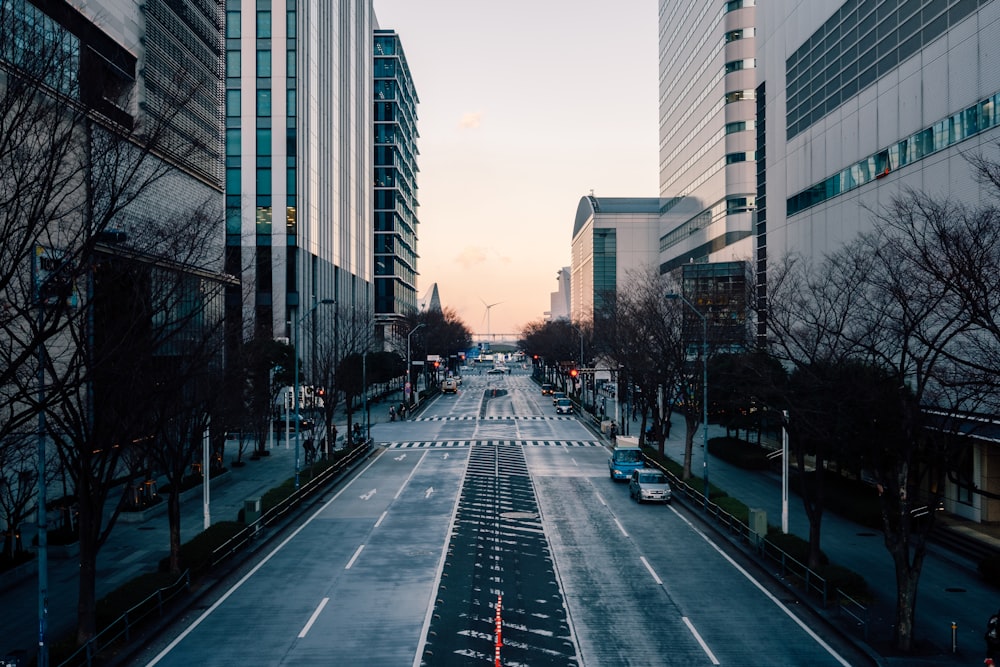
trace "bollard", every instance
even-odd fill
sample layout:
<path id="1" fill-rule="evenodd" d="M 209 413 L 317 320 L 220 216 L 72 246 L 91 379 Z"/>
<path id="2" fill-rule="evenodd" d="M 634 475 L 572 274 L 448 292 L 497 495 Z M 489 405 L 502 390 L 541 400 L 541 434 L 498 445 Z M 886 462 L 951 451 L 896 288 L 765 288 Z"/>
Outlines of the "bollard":
<path id="1" fill-rule="evenodd" d="M 957 622 L 952 621 L 951 626 L 951 649 L 953 654 L 957 653 Z"/>

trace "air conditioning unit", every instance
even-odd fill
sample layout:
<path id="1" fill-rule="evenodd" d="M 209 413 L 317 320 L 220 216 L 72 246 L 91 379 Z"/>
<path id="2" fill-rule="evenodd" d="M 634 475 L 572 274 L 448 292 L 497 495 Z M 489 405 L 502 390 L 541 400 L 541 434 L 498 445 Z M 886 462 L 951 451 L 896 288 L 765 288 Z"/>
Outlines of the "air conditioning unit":
<path id="1" fill-rule="evenodd" d="M 289 337 L 276 337 L 275 336 L 274 341 L 281 344 L 288 345 L 290 344 L 290 340 Z"/>

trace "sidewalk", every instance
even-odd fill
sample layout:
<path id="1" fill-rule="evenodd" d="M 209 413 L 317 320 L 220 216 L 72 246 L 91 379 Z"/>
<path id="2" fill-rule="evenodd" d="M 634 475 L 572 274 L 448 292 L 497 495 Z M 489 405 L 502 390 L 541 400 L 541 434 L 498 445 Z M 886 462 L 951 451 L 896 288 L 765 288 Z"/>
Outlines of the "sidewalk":
<path id="1" fill-rule="evenodd" d="M 246 500 L 260 496 L 295 475 L 295 436 L 294 431 L 286 448 L 283 432 L 275 434 L 274 446 L 265 457 L 252 462 L 249 450 L 243 455 L 244 467 L 230 465 L 236 454 L 233 441 L 227 441 L 225 455 L 229 473 L 212 480 L 210 492 L 210 522 L 235 521 Z M 97 594 L 98 599 L 142 573 L 156 571 L 159 561 L 169 555 L 169 528 L 165 509 L 141 522 L 127 522 L 119 518 L 98 557 Z M 29 660 L 33 660 L 37 652 L 38 622 L 38 577 L 32 572 L 16 579 L 0 590 L 0 656 L 16 649 L 27 650 Z M 48 564 L 49 591 L 47 640 L 49 645 L 73 633 L 76 626 L 78 591 L 78 561 L 75 553 L 59 559 L 57 549 L 51 549 Z M 203 530 L 205 515 L 202 494 L 198 492 L 181 503 L 181 541 L 185 543 Z M 386 411 L 390 400 L 400 400 L 394 395 L 371 406 L 372 425 L 389 420 Z M 341 447 L 347 430 L 346 415 L 341 408 L 337 413 L 336 426 Z M 300 440 L 300 467 L 304 467 L 305 453 Z M 34 535 L 25 530 L 25 541 L 29 543 Z M 364 418 L 361 410 L 356 410 L 353 419 Z"/>
<path id="2" fill-rule="evenodd" d="M 982 580 L 974 563 L 935 544 L 929 544 L 919 583 L 914 637 L 920 642 L 919 656 L 893 657 L 892 643 L 896 596 L 895 569 L 880 532 L 827 512 L 823 516 L 821 545 L 830 560 L 863 576 L 876 599 L 870 606 L 869 652 L 877 652 L 883 665 L 981 665 L 985 652 L 983 637 L 986 621 L 1000 606 L 1000 592 Z M 747 471 L 710 456 L 708 468 L 710 482 L 752 508 L 766 511 L 769 525 L 781 526 L 781 477 L 778 473 Z M 809 525 L 800 496 L 790 492 L 788 502 L 789 532 L 808 540 Z M 674 461 L 683 462 L 685 424 L 677 417 L 665 446 L 665 452 Z M 693 487 L 700 488 L 704 461 L 699 430 L 692 454 Z M 968 524 L 962 528 L 982 540 L 995 540 L 989 529 L 980 532 Z M 709 425 L 709 438 L 726 435 L 724 428 Z M 850 628 L 847 634 L 860 643 L 865 643 L 860 629 Z M 952 653 L 952 622 L 956 624 L 957 651 Z M 634 432 L 639 423 L 633 423 Z"/>

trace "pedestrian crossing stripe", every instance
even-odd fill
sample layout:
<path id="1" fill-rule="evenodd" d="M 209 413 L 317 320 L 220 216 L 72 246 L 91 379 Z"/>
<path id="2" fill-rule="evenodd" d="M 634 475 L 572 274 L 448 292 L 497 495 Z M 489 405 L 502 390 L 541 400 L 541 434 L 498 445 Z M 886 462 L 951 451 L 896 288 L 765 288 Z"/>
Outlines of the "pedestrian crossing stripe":
<path id="1" fill-rule="evenodd" d="M 448 416 L 418 417 L 408 420 L 418 422 L 465 421 L 513 421 L 517 420 L 532 421 L 561 421 L 574 420 L 576 417 L 563 415 L 559 416 L 533 415 L 516 416 L 512 415 L 510 416 Z"/>
<path id="2" fill-rule="evenodd" d="M 377 446 L 389 449 L 422 448 L 464 448 L 479 444 L 516 445 L 546 447 L 588 447 L 601 446 L 601 442 L 593 441 L 565 440 L 453 440 L 449 441 L 420 441 L 386 442 L 375 443 Z"/>

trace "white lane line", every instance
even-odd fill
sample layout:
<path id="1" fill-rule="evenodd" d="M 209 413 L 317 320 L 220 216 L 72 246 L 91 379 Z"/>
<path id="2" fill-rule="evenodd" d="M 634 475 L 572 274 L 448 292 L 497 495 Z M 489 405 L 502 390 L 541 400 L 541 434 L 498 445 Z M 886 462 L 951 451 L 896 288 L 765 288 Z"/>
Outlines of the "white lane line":
<path id="1" fill-rule="evenodd" d="M 376 522 L 374 526 L 376 528 L 378 528 L 381 524 L 384 519 L 387 515 L 388 511 L 386 510 L 387 511 L 383 511 L 379 518 Z"/>
<path id="2" fill-rule="evenodd" d="M 299 639 L 306 637 L 309 631 L 326 605 L 329 601 L 329 597 L 324 597 L 303 628 L 298 635 Z"/>
<path id="3" fill-rule="evenodd" d="M 689 526 L 693 531 L 701 537 L 727 561 L 791 619 L 816 642 L 821 646 L 836 660 L 845 667 L 850 667 L 850 663 L 841 656 L 828 644 L 801 620 L 784 604 L 772 594 L 748 572 L 731 558 L 728 554 L 705 534 L 696 527 L 674 507 L 670 504 L 670 510 Z"/>
<path id="4" fill-rule="evenodd" d="M 345 567 L 345 570 L 350 570 L 357 559 L 360 555 L 365 546 L 366 545 L 362 544 L 358 548 L 350 560 Z"/>
<path id="5" fill-rule="evenodd" d="M 417 463 L 413 468 L 395 495 L 394 500 L 398 499 L 404 490 L 407 486 L 421 464 L 427 456 L 427 451 L 424 451 L 421 456 Z"/>
<path id="6" fill-rule="evenodd" d="M 614 522 L 617 526 L 623 535 L 625 537 L 629 537 L 629 536 L 627 532 L 623 526 L 616 517 L 613 517 Z"/>
<path id="7" fill-rule="evenodd" d="M 658 576 L 655 571 L 645 557 L 641 555 L 640 559 L 655 581 L 657 585 L 663 586 L 662 580 Z"/>
<path id="8" fill-rule="evenodd" d="M 601 505 L 606 506 L 607 506 L 607 504 L 605 500 L 601 495 L 600 493 L 595 493 L 596 496 Z"/>
<path id="9" fill-rule="evenodd" d="M 720 665 L 720 663 L 714 655 L 688 618 L 682 616 L 682 620 L 685 624 L 714 666 L 715 665 Z"/>
<path id="10" fill-rule="evenodd" d="M 322 506 L 254 567 L 207 609 L 187 628 L 156 656 L 145 667 L 154 667 L 175 648 L 209 616 L 289 543 L 345 492 L 358 479 L 372 466 L 378 461 L 379 456 L 375 456 L 366 466 L 326 503 Z"/>

